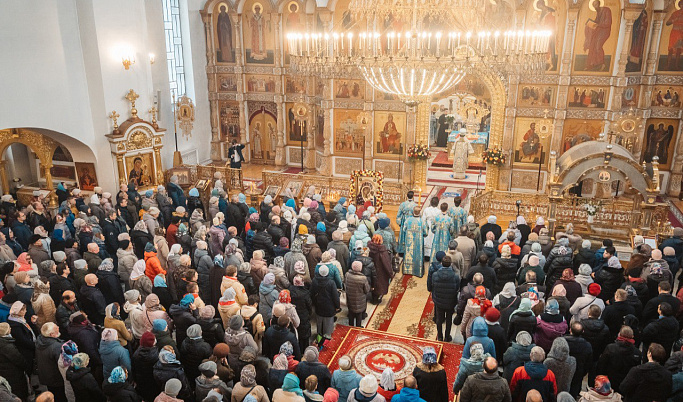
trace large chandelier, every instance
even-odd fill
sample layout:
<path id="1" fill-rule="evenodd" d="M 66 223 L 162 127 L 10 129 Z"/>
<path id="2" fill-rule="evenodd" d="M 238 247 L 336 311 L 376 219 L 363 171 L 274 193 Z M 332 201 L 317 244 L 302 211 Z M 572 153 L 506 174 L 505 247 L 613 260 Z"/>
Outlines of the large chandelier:
<path id="1" fill-rule="evenodd" d="M 547 68 L 547 53 L 551 32 L 510 30 L 483 29 L 475 33 L 462 28 L 472 25 L 482 27 L 490 26 L 484 11 L 493 4 L 492 0 L 352 0 L 349 6 L 349 17 L 352 22 L 338 32 L 287 32 L 289 58 L 292 73 L 330 78 L 352 76 L 358 72 L 375 89 L 395 96 L 410 106 L 426 101 L 458 84 L 466 74 L 482 67 L 490 68 L 501 74 L 521 74 L 542 72 Z"/>

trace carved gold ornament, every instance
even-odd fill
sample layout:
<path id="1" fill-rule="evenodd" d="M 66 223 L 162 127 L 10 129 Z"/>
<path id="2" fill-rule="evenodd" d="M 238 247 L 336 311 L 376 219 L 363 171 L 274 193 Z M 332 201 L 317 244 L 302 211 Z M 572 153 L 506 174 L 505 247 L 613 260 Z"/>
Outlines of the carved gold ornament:
<path id="1" fill-rule="evenodd" d="M 189 139 L 192 134 L 193 123 L 195 118 L 195 107 L 192 100 L 186 95 L 181 96 L 176 103 L 176 118 L 179 124 L 183 136 Z"/>
<path id="2" fill-rule="evenodd" d="M 120 115 L 114 110 L 113 110 L 108 117 L 112 119 L 113 121 L 113 134 L 117 135 L 120 133 L 119 128 L 119 126 L 117 120 Z"/>
<path id="3" fill-rule="evenodd" d="M 152 133 L 146 133 L 143 128 L 138 128 L 130 134 L 127 141 L 127 149 L 130 151 L 139 149 L 148 148 L 152 147 Z"/>
<path id="4" fill-rule="evenodd" d="M 133 89 L 130 89 L 128 93 L 125 97 L 125 99 L 129 101 L 131 104 L 131 114 L 133 118 L 138 118 L 137 114 L 137 110 L 135 107 L 135 103 L 139 96 Z"/>

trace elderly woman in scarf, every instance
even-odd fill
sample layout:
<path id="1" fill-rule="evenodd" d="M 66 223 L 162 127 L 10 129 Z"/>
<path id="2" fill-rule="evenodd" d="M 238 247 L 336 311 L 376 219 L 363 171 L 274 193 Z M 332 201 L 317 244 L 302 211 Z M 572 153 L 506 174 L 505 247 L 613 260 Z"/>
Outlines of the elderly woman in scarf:
<path id="1" fill-rule="evenodd" d="M 247 397 L 250 395 L 254 397 L 257 402 L 268 402 L 269 400 L 267 392 L 261 385 L 256 384 L 256 370 L 254 366 L 249 364 L 242 368 L 240 376 L 240 381 L 233 386 L 232 396 L 233 400 L 240 401 L 247 401 Z"/>
<path id="2" fill-rule="evenodd" d="M 558 302 L 560 310 L 560 314 L 566 318 L 564 319 L 568 321 L 571 319 L 571 315 L 569 311 L 572 305 L 569 301 L 567 297 L 567 292 L 563 284 L 558 284 L 553 287 L 553 290 L 550 296 L 547 300 L 555 300 Z"/>
<path id="3" fill-rule="evenodd" d="M 469 376 L 476 373 L 483 372 L 483 363 L 490 355 L 484 352 L 483 345 L 476 343 L 470 346 L 470 357 L 461 359 L 457 375 L 453 385 L 453 390 L 454 394 L 458 394 L 464 385 L 466 379 Z"/>
<path id="4" fill-rule="evenodd" d="M 534 342 L 539 346 L 543 348 L 547 353 L 550 349 L 555 338 L 562 336 L 566 333 L 568 326 L 567 322 L 564 317 L 560 312 L 559 304 L 557 300 L 550 299 L 547 304 L 543 313 L 536 317 L 537 325 L 534 335 Z"/>
<path id="5" fill-rule="evenodd" d="M 346 197 L 341 197 L 338 201 L 333 210 L 339 214 L 339 216 L 346 216 L 347 212 L 345 205 L 347 201 Z"/>
<path id="6" fill-rule="evenodd" d="M 273 394 L 273 400 L 275 401 L 284 400 L 297 402 L 306 400 L 303 397 L 303 392 L 300 387 L 300 383 L 299 379 L 295 374 L 290 373 L 285 376 L 282 384 L 282 388 L 275 390 Z"/>
<path id="7" fill-rule="evenodd" d="M 274 357 L 273 365 L 268 374 L 269 375 L 268 382 L 269 389 L 276 389 L 281 388 L 283 383 L 284 379 L 288 372 L 288 363 L 287 356 L 281 353 Z"/>
<path id="8" fill-rule="evenodd" d="M 477 286 L 475 289 L 475 296 L 467 301 L 460 327 L 464 340 L 472 336 L 472 324 L 476 317 L 483 317 L 487 309 L 492 306 L 491 301 L 486 298 L 486 289 L 482 286 Z"/>
<path id="9" fill-rule="evenodd" d="M 562 276 L 555 283 L 555 287 L 560 285 L 564 287 L 566 291 L 566 296 L 570 304 L 573 304 L 576 300 L 578 298 L 583 295 L 582 287 L 581 284 L 577 282 L 572 268 L 565 268 L 562 272 Z"/>
<path id="10" fill-rule="evenodd" d="M 527 297 L 523 297 L 518 308 L 510 315 L 508 327 L 508 342 L 516 339 L 518 333 L 524 331 L 530 334 L 534 333 L 537 324 L 535 315 L 532 310 L 532 301 Z"/>
<path id="11" fill-rule="evenodd" d="M 117 366 L 107 375 L 108 379 L 104 383 L 102 388 L 104 393 L 107 397 L 107 399 L 112 401 L 121 400 L 137 400 L 134 398 L 139 398 L 132 384 L 127 381 L 129 369 Z"/>
<path id="12" fill-rule="evenodd" d="M 276 287 L 278 291 L 289 288 L 290 284 L 285 269 L 284 257 L 276 257 L 273 264 L 269 265 L 268 272 L 275 275 L 276 281 Z"/>
<path id="13" fill-rule="evenodd" d="M 104 328 L 110 328 L 116 331 L 118 335 L 118 339 L 122 347 L 123 346 L 127 346 L 128 342 L 133 340 L 133 336 L 126 326 L 120 315 L 121 311 L 119 303 L 112 303 L 106 306 L 105 311 Z"/>
<path id="14" fill-rule="evenodd" d="M 447 402 L 449 397 L 447 378 L 445 369 L 442 365 L 438 363 L 436 351 L 433 347 L 429 346 L 423 349 L 422 361 L 416 365 L 412 373 L 417 381 L 420 398 L 430 402 Z M 361 380 L 361 388 L 363 385 L 363 380 Z"/>
<path id="15" fill-rule="evenodd" d="M 160 389 L 164 389 L 167 381 L 173 378 L 179 379 L 182 385 L 181 391 L 178 394 L 177 398 L 187 400 L 189 400 L 192 392 L 190 386 L 190 384 L 181 362 L 177 359 L 173 349 L 173 347 L 166 345 L 159 353 L 159 361 L 154 365 L 153 372 L 154 379 Z"/>
<path id="16" fill-rule="evenodd" d="M 531 350 L 535 345 L 533 342 L 532 336 L 526 331 L 519 331 L 510 346 L 505 352 L 503 358 L 504 371 L 503 376 L 509 383 L 513 376 L 515 369 L 521 366 L 526 362 L 530 361 L 530 354 Z"/>
<path id="17" fill-rule="evenodd" d="M 396 384 L 394 371 L 390 367 L 388 367 L 383 370 L 380 379 L 378 391 L 378 394 L 382 395 L 387 401 L 391 400 L 393 396 L 399 394 L 400 390 Z"/>
<path id="18" fill-rule="evenodd" d="M 101 335 L 101 340 L 99 348 L 99 352 L 103 365 L 103 374 L 106 379 L 109 376 L 116 366 L 120 366 L 125 368 L 129 371 L 131 367 L 131 362 L 128 350 L 123 347 L 119 341 L 118 333 L 115 329 L 105 328 Z"/>
<path id="19" fill-rule="evenodd" d="M 294 355 L 294 350 L 293 346 L 291 342 L 287 341 L 280 346 L 279 353 L 280 355 L 284 355 L 287 360 L 287 368 L 288 372 L 294 372 L 298 366 L 299 362 Z"/>
<path id="20" fill-rule="evenodd" d="M 279 293 L 275 286 L 275 275 L 271 273 L 265 274 L 265 276 L 259 287 L 259 295 L 260 299 L 259 306 L 259 312 L 263 317 L 264 323 L 269 323 L 272 316 L 272 309 L 275 303 L 279 298 Z"/>
<path id="21" fill-rule="evenodd" d="M 70 381 L 67 380 L 66 375 L 69 368 L 72 364 L 73 359 L 78 353 L 78 347 L 76 343 L 72 341 L 66 341 L 62 346 L 60 355 L 57 360 L 57 365 L 64 382 L 66 398 L 71 401 L 75 399 L 74 392 L 72 387 Z"/>
<path id="22" fill-rule="evenodd" d="M 144 299 L 153 292 L 153 285 L 151 281 L 145 274 L 146 265 L 145 261 L 141 259 L 133 265 L 133 269 L 130 276 L 129 283 L 131 290 L 137 290 L 140 294 L 143 300 Z"/>
<path id="23" fill-rule="evenodd" d="M 296 307 L 292 304 L 290 291 L 286 289 L 280 291 L 278 298 L 278 301 L 274 303 L 273 308 L 278 305 L 283 305 L 285 310 L 285 314 L 290 320 L 294 328 L 298 328 L 300 324 L 300 319 L 296 310 Z"/>

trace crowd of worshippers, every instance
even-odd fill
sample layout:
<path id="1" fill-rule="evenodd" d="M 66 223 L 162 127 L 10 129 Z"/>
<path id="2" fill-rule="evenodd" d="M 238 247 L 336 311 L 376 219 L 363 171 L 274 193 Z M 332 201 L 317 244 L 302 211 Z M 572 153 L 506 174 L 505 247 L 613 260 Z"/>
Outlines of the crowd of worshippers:
<path id="1" fill-rule="evenodd" d="M 117 193 L 104 192 L 98 186 L 86 196 L 81 189 L 57 185 L 58 209 L 50 210 L 40 192 L 35 192 L 28 206 L 18 203 L 10 194 L 0 198 L 0 401 L 226 401 L 235 402 L 272 401 L 417 401 L 434 400 L 427 395 L 437 356 L 433 348 L 425 351 L 424 363 L 417 364 L 413 375 L 397 382 L 392 369 L 385 370 L 380 377 L 358 374 L 350 357 L 339 357 L 339 368 L 331 371 L 318 358 L 319 352 L 329 340 L 339 317 L 358 327 L 366 317 L 368 303 L 379 303 L 388 292 L 396 267 L 394 257 L 397 245 L 389 218 L 369 205 L 357 208 L 343 198 L 329 210 L 312 187 L 300 201 L 286 197 L 279 206 L 267 195 L 257 209 L 248 205 L 244 194 L 227 195 L 218 179 L 206 204 L 195 187 L 185 193 L 174 176 L 167 185 L 142 191 L 134 185 L 122 185 Z"/>
<path id="2" fill-rule="evenodd" d="M 683 256 L 683 228 L 675 228 L 672 236 L 653 249 L 642 236 L 635 236 L 632 254 L 618 257 L 612 240 L 605 239 L 597 245 L 575 233 L 571 223 L 550 234 L 542 216 L 531 226 L 521 214 L 505 228 L 498 225 L 496 216 L 489 216 L 481 227 L 460 206 L 461 201 L 457 196 L 452 207 L 434 197 L 422 211 L 409 192 L 408 199 L 400 206 L 398 222 L 401 226 L 399 245 L 407 262 L 429 258 L 427 284 L 433 302 L 437 339 L 452 342 L 452 330 L 463 336 L 464 348 L 453 389 L 461 401 L 683 401 L 683 293 L 680 276 L 676 278 Z M 416 246 L 410 237 L 426 239 Z M 414 269 L 419 274 L 421 260 Z"/>

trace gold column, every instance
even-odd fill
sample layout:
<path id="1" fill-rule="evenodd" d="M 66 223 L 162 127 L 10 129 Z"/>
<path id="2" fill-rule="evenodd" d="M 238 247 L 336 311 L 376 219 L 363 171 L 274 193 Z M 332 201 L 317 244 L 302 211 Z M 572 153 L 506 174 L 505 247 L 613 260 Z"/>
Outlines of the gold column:
<path id="1" fill-rule="evenodd" d="M 49 202 L 48 207 L 53 208 L 58 208 L 58 200 L 56 194 L 53 193 L 54 187 L 50 170 L 53 165 L 48 165 L 41 163 L 40 167 L 43 171 L 46 182 L 46 190 L 50 191 Z"/>
<path id="2" fill-rule="evenodd" d="M 123 156 L 124 155 L 118 154 L 116 156 L 118 173 L 119 177 L 119 184 L 123 184 L 127 183 L 127 179 L 125 171 Z"/>
<path id="3" fill-rule="evenodd" d="M 155 185 L 163 185 L 163 176 L 162 172 L 163 172 L 161 161 L 160 148 L 155 146 L 154 151 L 155 159 L 156 171 L 157 173 L 155 179 L 154 177 Z"/>
<path id="4" fill-rule="evenodd" d="M 0 183 L 2 186 L 2 193 L 5 194 L 9 194 L 10 189 L 7 175 L 6 166 L 6 161 L 2 160 L 0 162 Z"/>
<path id="5" fill-rule="evenodd" d="M 415 134 L 415 144 L 420 145 L 428 145 L 429 135 L 430 106 L 429 102 L 422 102 L 417 106 L 417 110 Z M 426 186 L 426 179 L 428 160 L 418 160 L 414 162 L 413 185 L 424 190 Z"/>

